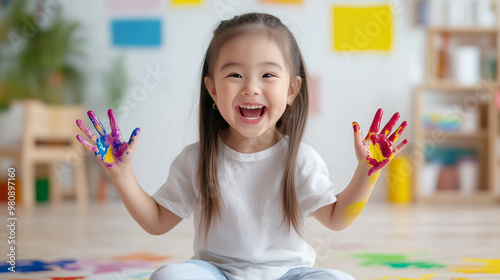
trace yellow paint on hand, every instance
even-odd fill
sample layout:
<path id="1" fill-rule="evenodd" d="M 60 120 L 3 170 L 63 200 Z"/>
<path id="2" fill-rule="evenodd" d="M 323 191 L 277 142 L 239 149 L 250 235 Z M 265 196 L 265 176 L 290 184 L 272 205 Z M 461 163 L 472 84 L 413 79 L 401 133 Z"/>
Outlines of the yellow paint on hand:
<path id="1" fill-rule="evenodd" d="M 368 200 L 368 198 L 367 198 L 363 201 L 358 201 L 353 203 L 347 207 L 345 211 L 344 222 L 348 225 L 349 225 L 357 218 L 364 208 Z"/>
<path id="2" fill-rule="evenodd" d="M 374 144 L 372 141 L 368 142 L 370 157 L 378 161 L 379 162 L 386 159 L 383 155 L 379 144 Z"/>
<path id="3" fill-rule="evenodd" d="M 107 163 L 112 163 L 116 160 L 115 159 L 111 151 L 111 148 L 108 148 L 107 152 L 104 158 L 104 161 Z"/>
<path id="4" fill-rule="evenodd" d="M 380 174 L 380 171 L 377 171 L 377 172 L 373 174 L 370 177 L 369 175 L 368 181 L 368 185 L 369 187 L 373 187 L 377 181 Z"/>
<path id="5" fill-rule="evenodd" d="M 396 131 L 394 134 L 395 134 L 395 136 L 393 140 L 392 139 L 393 144 L 399 137 L 401 133 L 401 130 L 405 128 L 405 127 L 400 126 Z"/>

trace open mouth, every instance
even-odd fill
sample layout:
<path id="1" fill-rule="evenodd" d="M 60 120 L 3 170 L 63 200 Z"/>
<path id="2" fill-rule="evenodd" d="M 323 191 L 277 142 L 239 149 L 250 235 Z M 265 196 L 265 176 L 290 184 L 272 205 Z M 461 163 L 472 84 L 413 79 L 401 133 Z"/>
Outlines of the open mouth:
<path id="1" fill-rule="evenodd" d="M 242 117 L 250 121 L 257 120 L 263 116 L 265 112 L 266 108 L 264 105 L 248 105 L 244 104 L 239 106 L 239 112 Z"/>

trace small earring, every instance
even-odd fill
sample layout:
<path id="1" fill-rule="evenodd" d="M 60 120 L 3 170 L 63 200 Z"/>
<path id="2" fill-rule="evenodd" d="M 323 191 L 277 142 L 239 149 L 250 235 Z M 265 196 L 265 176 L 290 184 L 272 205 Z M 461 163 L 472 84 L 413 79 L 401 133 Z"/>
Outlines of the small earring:
<path id="1" fill-rule="evenodd" d="M 215 102 L 214 102 L 212 107 L 213 107 L 214 110 L 218 110 L 218 108 Z"/>
<path id="2" fill-rule="evenodd" d="M 288 108 L 292 108 L 292 104 L 287 104 L 286 107 Z"/>

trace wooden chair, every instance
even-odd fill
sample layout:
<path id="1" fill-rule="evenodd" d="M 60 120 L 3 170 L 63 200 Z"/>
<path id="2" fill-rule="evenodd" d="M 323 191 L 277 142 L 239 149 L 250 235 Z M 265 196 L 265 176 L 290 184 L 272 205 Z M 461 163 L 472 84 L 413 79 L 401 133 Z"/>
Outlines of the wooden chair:
<path id="1" fill-rule="evenodd" d="M 0 156 L 17 158 L 22 191 L 22 204 L 31 209 L 35 204 L 35 164 L 49 164 L 50 200 L 56 202 L 62 200 L 61 176 L 65 165 L 72 167 L 74 171 L 74 183 L 77 202 L 80 208 L 85 208 L 88 202 L 87 179 L 85 161 L 85 153 L 75 137 L 79 131 L 75 123 L 77 118 L 83 119 L 85 115 L 82 106 L 52 105 L 47 105 L 37 100 L 24 100 L 18 101 L 24 109 L 24 126 L 20 150 L 0 151 Z"/>

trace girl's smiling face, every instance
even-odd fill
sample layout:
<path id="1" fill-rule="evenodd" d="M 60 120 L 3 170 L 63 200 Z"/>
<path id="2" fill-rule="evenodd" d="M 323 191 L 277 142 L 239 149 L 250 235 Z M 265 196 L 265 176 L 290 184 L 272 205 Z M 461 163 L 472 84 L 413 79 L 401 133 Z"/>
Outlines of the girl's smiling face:
<path id="1" fill-rule="evenodd" d="M 205 77 L 205 84 L 217 107 L 223 117 L 230 126 L 226 135 L 226 142 L 257 140 L 266 146 L 272 145 L 276 138 L 276 124 L 285 111 L 287 104 L 291 105 L 301 86 L 301 78 L 296 76 L 291 83 L 291 74 L 282 52 L 278 45 L 267 36 L 260 34 L 245 34 L 231 39 L 222 46 L 213 70 L 213 78 Z"/>

